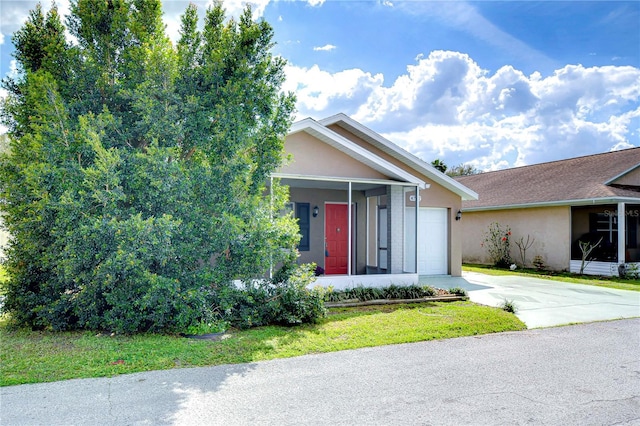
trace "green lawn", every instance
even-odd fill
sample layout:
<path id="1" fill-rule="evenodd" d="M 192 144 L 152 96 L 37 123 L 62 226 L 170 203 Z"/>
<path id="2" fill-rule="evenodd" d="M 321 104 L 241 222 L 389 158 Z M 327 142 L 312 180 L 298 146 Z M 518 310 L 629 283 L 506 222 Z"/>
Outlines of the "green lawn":
<path id="1" fill-rule="evenodd" d="M 534 276 L 538 278 L 578 284 L 582 284 L 626 290 L 640 291 L 640 280 L 636 279 L 624 279 L 617 277 L 606 277 L 582 275 L 573 274 L 562 272 L 539 271 L 531 269 L 518 269 L 515 271 L 500 269 L 487 265 L 465 264 L 462 271 L 476 272 L 494 276 L 507 275 L 523 275 Z"/>
<path id="2" fill-rule="evenodd" d="M 0 324 L 1 351 L 0 356 L 1 373 L 0 386 L 28 383 L 47 382 L 76 378 L 103 377 L 135 372 L 196 366 L 207 366 L 240 363 L 382 345 L 423 341 L 525 329 L 525 325 L 515 316 L 499 309 L 477 305 L 470 302 L 440 303 L 380 306 L 333 310 L 320 324 L 290 328 L 278 327 L 264 327 L 243 331 L 233 331 L 222 341 L 204 341 L 169 335 L 147 334 L 128 336 L 98 334 L 94 332 L 39 332 L 12 328 L 6 318 Z"/>

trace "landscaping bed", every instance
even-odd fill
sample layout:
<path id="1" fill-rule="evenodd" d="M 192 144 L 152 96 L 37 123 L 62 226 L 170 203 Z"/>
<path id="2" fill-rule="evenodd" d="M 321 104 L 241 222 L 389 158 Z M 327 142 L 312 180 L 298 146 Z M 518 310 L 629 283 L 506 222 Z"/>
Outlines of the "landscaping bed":
<path id="1" fill-rule="evenodd" d="M 350 299 L 340 302 L 329 302 L 325 303 L 325 308 L 352 307 L 378 305 L 407 304 L 416 303 L 439 302 L 448 302 L 469 300 L 467 296 L 462 296 L 454 294 L 445 294 L 436 296 L 408 299 L 377 299 L 362 301 L 355 299 Z"/>

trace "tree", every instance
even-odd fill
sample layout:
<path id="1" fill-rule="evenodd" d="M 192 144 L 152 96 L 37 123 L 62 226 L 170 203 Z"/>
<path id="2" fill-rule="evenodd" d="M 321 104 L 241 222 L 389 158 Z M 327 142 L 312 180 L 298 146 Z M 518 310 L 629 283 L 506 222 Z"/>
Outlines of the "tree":
<path id="1" fill-rule="evenodd" d="M 0 157 L 0 179 L 6 225 L 12 237 L 6 252 L 7 283 L 5 309 L 19 322 L 33 327 L 106 329 L 121 332 L 148 330 L 183 329 L 234 308 L 228 301 L 237 299 L 235 279 L 249 283 L 273 264 L 292 261 L 299 236 L 293 218 L 276 215 L 287 199 L 287 190 L 268 178 L 281 162 L 284 141 L 294 107 L 294 96 L 281 93 L 285 62 L 271 55 L 273 31 L 265 21 L 254 22 L 248 7 L 238 21 L 227 20 L 220 1 L 207 10 L 203 31 L 198 32 L 196 6 L 189 6 L 182 17 L 181 39 L 174 48 L 164 33 L 159 0 L 79 0 L 72 5 L 68 28 L 78 42 L 68 46 L 55 6 L 44 18 L 39 5 L 14 37 L 21 74 L 17 80 L 3 82 L 10 94 L 2 109 L 4 122 L 10 127 L 10 151 Z"/>
<path id="2" fill-rule="evenodd" d="M 481 173 L 481 171 L 476 168 L 472 165 L 468 164 L 460 164 L 453 167 L 448 170 L 446 174 L 451 177 L 458 176 L 466 176 Z"/>
<path id="3" fill-rule="evenodd" d="M 447 169 L 447 167 L 445 163 L 439 159 L 436 159 L 431 162 L 431 165 L 438 170 L 443 173 L 445 173 Z"/>

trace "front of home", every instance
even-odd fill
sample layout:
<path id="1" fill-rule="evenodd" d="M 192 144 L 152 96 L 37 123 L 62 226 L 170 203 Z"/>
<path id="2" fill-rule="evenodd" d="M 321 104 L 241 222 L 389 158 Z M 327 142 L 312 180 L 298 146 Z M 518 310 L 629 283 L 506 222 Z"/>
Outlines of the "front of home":
<path id="1" fill-rule="evenodd" d="M 475 193 L 361 124 L 341 113 L 323 120 L 306 119 L 293 124 L 285 142 L 285 152 L 292 157 L 272 176 L 290 188 L 290 208 L 298 221 L 302 238 L 298 247 L 301 263 L 314 262 L 324 270 L 324 275 L 318 279 L 319 284 L 341 288 L 361 285 L 372 286 L 417 284 L 420 275 L 461 275 L 461 227 L 456 218 L 463 200 L 475 199 Z"/>
<path id="2" fill-rule="evenodd" d="M 584 266 L 584 274 L 618 276 L 620 264 L 633 269 L 640 263 L 640 147 L 624 150 L 462 177 L 456 179 L 479 194 L 479 200 L 463 201 L 463 262 L 468 263 L 490 263 L 483 241 L 489 225 L 495 222 L 511 229 L 511 256 L 516 263 L 532 267 L 535 256 L 546 269 L 577 272 Z M 583 265 L 580 243 L 596 246 Z M 524 246 L 528 238 L 530 243 L 524 263 L 517 242 Z"/>

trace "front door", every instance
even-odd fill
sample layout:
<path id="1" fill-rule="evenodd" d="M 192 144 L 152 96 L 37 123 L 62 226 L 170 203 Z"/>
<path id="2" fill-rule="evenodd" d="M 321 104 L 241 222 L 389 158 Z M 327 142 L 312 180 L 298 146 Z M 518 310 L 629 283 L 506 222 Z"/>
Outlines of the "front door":
<path id="1" fill-rule="evenodd" d="M 347 274 L 348 270 L 348 208 L 347 204 L 325 204 L 325 274 Z"/>

